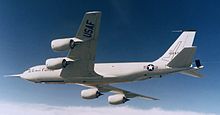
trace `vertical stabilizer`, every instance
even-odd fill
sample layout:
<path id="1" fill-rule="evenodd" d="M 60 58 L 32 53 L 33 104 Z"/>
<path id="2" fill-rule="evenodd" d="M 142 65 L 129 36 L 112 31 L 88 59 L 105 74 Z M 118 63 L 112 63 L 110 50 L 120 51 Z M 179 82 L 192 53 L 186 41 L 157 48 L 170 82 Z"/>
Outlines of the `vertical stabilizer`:
<path id="1" fill-rule="evenodd" d="M 178 55 L 176 54 L 179 54 L 184 48 L 188 47 L 192 47 L 192 46 L 196 32 L 197 31 L 184 31 L 178 38 L 171 46 L 164 54 L 165 55 L 161 56 L 158 60 L 155 61 L 157 62 L 167 64 L 173 59 Z"/>

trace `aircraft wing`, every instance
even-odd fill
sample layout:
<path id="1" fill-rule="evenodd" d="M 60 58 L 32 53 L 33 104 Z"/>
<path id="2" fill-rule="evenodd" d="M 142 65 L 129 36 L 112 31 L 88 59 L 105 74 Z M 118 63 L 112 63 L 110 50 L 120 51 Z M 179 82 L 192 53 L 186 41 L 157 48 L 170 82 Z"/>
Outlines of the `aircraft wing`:
<path id="1" fill-rule="evenodd" d="M 101 92 L 110 92 L 118 94 L 123 94 L 127 97 L 125 98 L 132 98 L 137 97 L 149 100 L 159 100 L 159 99 L 152 97 L 139 94 L 135 93 L 125 90 L 118 88 L 108 85 L 94 85 L 96 86 L 89 85 L 79 84 L 86 87 L 98 88 L 97 89 Z"/>
<path id="2" fill-rule="evenodd" d="M 77 35 L 76 33 L 76 38 L 82 41 L 81 43 L 75 45 L 75 47 L 69 51 L 67 57 L 75 61 L 73 63 L 68 65 L 67 67 L 62 70 L 61 75 L 62 77 L 66 78 L 74 76 L 87 77 L 93 76 L 97 76 L 94 71 L 94 64 L 96 53 L 96 43 L 98 38 L 99 32 L 99 28 L 101 17 L 101 12 L 97 11 L 92 11 L 94 12 L 88 12 L 85 14 L 83 19 L 78 30 Z"/>

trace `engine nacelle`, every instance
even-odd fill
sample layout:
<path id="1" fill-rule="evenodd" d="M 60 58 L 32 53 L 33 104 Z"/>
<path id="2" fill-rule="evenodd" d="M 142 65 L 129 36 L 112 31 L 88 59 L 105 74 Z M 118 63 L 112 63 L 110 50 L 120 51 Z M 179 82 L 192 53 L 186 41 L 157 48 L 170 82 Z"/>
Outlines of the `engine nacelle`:
<path id="1" fill-rule="evenodd" d="M 82 42 L 83 41 L 77 38 L 64 38 L 62 39 L 57 39 L 52 41 L 51 43 L 51 47 L 53 51 L 65 51 L 71 49 L 73 49 L 76 45 L 77 44 L 78 44 Z"/>
<path id="2" fill-rule="evenodd" d="M 81 93 L 81 97 L 84 99 L 92 99 L 97 98 L 102 95 L 104 94 L 101 94 L 98 90 L 98 89 L 93 88 L 95 89 L 90 89 L 82 90 Z"/>
<path id="3" fill-rule="evenodd" d="M 46 62 L 46 67 L 49 69 L 54 70 L 64 68 L 71 62 L 73 62 L 73 60 L 65 57 L 61 57 L 59 58 L 55 58 L 47 59 Z"/>
<path id="4" fill-rule="evenodd" d="M 126 98 L 124 94 L 116 94 L 108 97 L 108 102 L 111 104 L 115 105 L 122 104 L 130 100 Z"/>

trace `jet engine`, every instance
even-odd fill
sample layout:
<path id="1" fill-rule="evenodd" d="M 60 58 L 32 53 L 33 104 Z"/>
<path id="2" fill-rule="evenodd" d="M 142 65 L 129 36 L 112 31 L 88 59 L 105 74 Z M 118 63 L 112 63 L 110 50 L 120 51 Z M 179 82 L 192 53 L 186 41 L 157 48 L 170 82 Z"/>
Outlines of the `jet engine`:
<path id="1" fill-rule="evenodd" d="M 74 61 L 70 59 L 65 57 L 61 57 L 59 58 L 55 58 L 47 59 L 46 62 L 46 67 L 49 69 L 54 70 L 64 68 L 69 64 L 71 64 L 69 63 Z"/>
<path id="2" fill-rule="evenodd" d="M 62 39 L 56 39 L 51 42 L 51 47 L 53 51 L 66 51 L 67 50 L 72 49 L 78 44 L 82 42 L 83 41 L 77 38 L 64 38 Z"/>
<path id="3" fill-rule="evenodd" d="M 97 98 L 102 95 L 104 95 L 97 90 L 99 89 L 95 89 L 94 87 L 94 89 L 90 89 L 82 90 L 81 93 L 81 97 L 84 99 L 92 99 Z"/>
<path id="4" fill-rule="evenodd" d="M 111 104 L 115 105 L 122 104 L 130 100 L 126 98 L 124 94 L 116 94 L 108 97 L 108 102 Z"/>

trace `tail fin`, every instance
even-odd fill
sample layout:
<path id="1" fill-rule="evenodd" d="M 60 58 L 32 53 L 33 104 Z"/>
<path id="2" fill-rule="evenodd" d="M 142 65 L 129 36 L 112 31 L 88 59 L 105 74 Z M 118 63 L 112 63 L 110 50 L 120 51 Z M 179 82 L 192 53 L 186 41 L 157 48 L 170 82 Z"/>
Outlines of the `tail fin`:
<path id="1" fill-rule="evenodd" d="M 189 67 L 191 66 L 194 54 L 195 54 L 196 49 L 195 45 L 193 48 L 193 46 L 191 47 L 186 47 L 168 63 L 167 66 L 174 68 L 180 68 Z"/>
<path id="2" fill-rule="evenodd" d="M 177 56 L 184 48 L 188 47 L 192 47 L 192 46 L 196 32 L 194 31 L 184 31 L 178 38 L 165 53 L 164 55 L 157 60 L 155 61 L 157 62 L 167 64 Z"/>
<path id="3" fill-rule="evenodd" d="M 94 39 L 98 38 L 99 30 L 100 20 L 101 16 L 101 12 L 99 11 L 93 11 L 91 12 L 86 12 L 81 23 L 77 33 L 76 36 L 78 38 L 84 41 L 92 39 Z"/>

